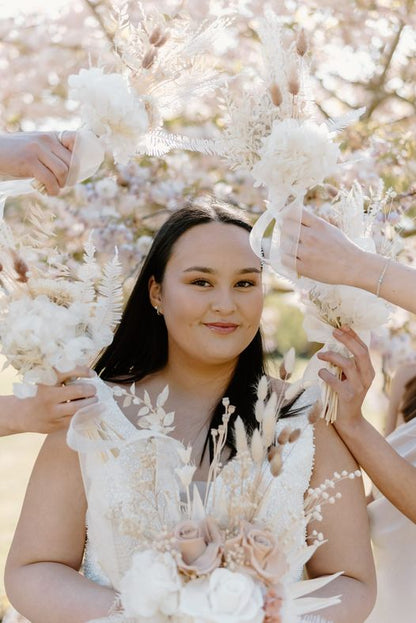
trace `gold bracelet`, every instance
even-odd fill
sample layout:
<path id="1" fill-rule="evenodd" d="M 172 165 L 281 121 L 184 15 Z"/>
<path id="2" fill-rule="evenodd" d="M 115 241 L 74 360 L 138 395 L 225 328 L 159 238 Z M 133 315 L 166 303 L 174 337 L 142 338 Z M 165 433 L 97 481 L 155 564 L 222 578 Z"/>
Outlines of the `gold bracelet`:
<path id="1" fill-rule="evenodd" d="M 387 259 L 384 265 L 383 269 L 377 282 L 376 295 L 378 298 L 380 295 L 380 291 L 387 269 L 390 262 L 390 258 L 387 258 Z"/>

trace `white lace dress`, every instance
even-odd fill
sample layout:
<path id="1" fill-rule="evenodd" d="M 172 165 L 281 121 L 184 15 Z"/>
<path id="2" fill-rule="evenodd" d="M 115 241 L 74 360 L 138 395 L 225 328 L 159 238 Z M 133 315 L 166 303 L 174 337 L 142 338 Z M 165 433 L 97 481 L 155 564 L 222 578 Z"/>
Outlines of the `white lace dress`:
<path id="1" fill-rule="evenodd" d="M 368 506 L 371 528 L 371 533 L 377 573 L 377 598 L 374 610 L 368 619 L 366 623 L 416 623 L 416 525 L 395 508 L 380 492 L 374 490 L 375 500 Z M 416 467 L 416 418 L 398 428 L 386 438 L 394 449 Z"/>
<path id="2" fill-rule="evenodd" d="M 98 398 L 107 406 L 104 410 L 91 407 L 77 414 L 72 420 L 68 434 L 68 444 L 79 452 L 88 504 L 86 520 L 88 536 L 85 557 L 85 572 L 88 577 L 101 584 L 111 586 L 118 590 L 121 578 L 129 567 L 134 546 L 134 536 L 128 536 L 128 526 L 120 524 L 119 518 L 135 515 L 154 527 L 160 520 L 160 508 L 156 516 L 153 508 L 139 492 L 143 486 L 147 471 L 141 463 L 144 443 L 149 437 L 149 431 L 137 429 L 123 413 L 111 397 L 111 389 L 98 379 L 97 384 Z M 308 422 L 307 415 L 317 396 L 317 388 L 309 388 L 298 400 L 296 407 L 306 407 L 301 414 L 278 422 L 278 431 L 289 422 L 291 426 L 301 428 L 302 434 L 295 444 L 286 445 L 284 451 L 284 470 L 278 478 L 270 476 L 271 490 L 260 514 L 280 539 L 290 539 L 292 548 L 303 548 L 305 541 L 305 523 L 299 522 L 299 516 L 303 515 L 304 493 L 308 487 L 312 471 L 314 454 L 313 428 Z M 158 450 L 155 454 L 157 479 L 156 487 L 165 493 L 159 502 L 164 505 L 163 513 L 167 520 L 177 521 L 177 501 L 182 493 L 174 469 L 180 465 L 174 447 L 178 442 L 172 438 L 159 437 L 154 440 Z M 302 566 L 293 572 L 293 582 L 302 576 Z M 226 487 L 219 476 L 216 490 Z"/>

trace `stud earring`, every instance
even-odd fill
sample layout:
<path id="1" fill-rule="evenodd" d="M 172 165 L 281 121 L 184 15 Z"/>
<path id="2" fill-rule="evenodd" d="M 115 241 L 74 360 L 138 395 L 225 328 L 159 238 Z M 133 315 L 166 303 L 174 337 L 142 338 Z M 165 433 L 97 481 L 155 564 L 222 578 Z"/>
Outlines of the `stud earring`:
<path id="1" fill-rule="evenodd" d="M 155 305 L 154 308 L 158 316 L 162 315 L 161 314 L 160 310 L 158 305 Z"/>

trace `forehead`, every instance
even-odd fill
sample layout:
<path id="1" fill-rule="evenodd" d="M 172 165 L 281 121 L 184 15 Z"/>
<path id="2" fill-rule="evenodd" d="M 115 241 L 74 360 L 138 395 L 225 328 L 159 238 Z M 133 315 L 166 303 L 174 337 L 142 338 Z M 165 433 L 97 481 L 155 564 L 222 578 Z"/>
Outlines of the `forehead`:
<path id="1" fill-rule="evenodd" d="M 260 260 L 251 249 L 249 238 L 249 232 L 245 229 L 236 225 L 212 222 L 195 226 L 183 234 L 174 245 L 168 265 L 185 268 L 189 265 L 205 266 L 214 268 L 226 264 L 228 268 L 234 266 L 238 268 L 255 267 L 260 268 Z"/>

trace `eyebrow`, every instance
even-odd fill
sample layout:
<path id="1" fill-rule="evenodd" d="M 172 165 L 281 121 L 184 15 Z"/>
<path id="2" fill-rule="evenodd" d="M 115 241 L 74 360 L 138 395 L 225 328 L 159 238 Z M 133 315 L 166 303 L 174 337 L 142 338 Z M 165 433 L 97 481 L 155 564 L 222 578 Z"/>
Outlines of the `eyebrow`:
<path id="1" fill-rule="evenodd" d="M 200 272 L 208 274 L 214 274 L 218 272 L 211 268 L 202 266 L 193 266 L 188 268 L 183 271 L 184 273 L 193 272 Z M 236 272 L 239 274 L 245 274 L 254 273 L 261 274 L 262 270 L 255 267 L 246 267 Z"/>

